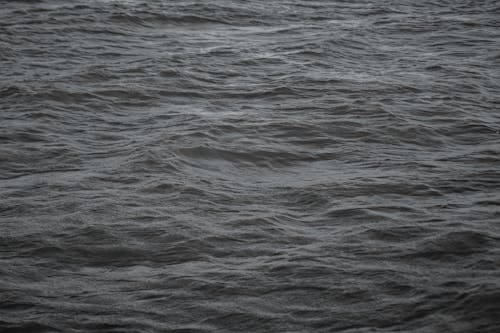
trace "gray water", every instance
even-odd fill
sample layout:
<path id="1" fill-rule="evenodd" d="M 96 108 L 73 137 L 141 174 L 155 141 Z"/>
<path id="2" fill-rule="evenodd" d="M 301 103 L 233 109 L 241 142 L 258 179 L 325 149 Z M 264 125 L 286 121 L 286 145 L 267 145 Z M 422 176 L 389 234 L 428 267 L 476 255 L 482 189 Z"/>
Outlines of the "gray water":
<path id="1" fill-rule="evenodd" d="M 0 1 L 0 332 L 500 332 L 500 3 L 496 1 L 311 1 L 301 0 L 251 1 L 229 0 L 201 1 Z"/>

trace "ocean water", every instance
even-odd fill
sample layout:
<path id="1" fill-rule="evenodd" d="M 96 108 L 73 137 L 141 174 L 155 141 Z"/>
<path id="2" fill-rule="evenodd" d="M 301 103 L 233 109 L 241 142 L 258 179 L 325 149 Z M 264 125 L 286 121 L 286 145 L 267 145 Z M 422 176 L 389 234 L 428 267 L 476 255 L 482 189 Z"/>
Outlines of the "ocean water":
<path id="1" fill-rule="evenodd" d="M 0 9 L 0 332 L 500 332 L 500 3 L 494 0 L 418 1 L 401 0 L 373 1 L 240 0 L 188 1 L 1 1 Z"/>

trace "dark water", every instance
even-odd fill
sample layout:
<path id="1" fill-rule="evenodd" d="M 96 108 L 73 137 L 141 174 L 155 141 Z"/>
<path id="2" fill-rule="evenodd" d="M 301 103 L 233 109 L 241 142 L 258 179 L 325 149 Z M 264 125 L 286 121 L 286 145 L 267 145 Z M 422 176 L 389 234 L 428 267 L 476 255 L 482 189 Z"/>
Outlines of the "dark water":
<path id="1" fill-rule="evenodd" d="M 0 332 L 500 332 L 500 3 L 496 1 L 310 1 L 302 0 L 254 1 L 0 1 Z"/>

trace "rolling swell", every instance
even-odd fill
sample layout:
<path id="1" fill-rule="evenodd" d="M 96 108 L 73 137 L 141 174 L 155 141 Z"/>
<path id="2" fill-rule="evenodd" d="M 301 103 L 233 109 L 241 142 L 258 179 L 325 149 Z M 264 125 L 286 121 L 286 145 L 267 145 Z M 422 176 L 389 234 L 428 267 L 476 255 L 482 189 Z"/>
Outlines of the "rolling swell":
<path id="1" fill-rule="evenodd" d="M 0 331 L 5 332 L 312 332 L 499 332 L 500 183 L 499 8 L 497 1 L 387 1 L 382 4 L 364 1 L 258 1 L 218 0 L 208 4 L 197 1 L 0 1 Z"/>

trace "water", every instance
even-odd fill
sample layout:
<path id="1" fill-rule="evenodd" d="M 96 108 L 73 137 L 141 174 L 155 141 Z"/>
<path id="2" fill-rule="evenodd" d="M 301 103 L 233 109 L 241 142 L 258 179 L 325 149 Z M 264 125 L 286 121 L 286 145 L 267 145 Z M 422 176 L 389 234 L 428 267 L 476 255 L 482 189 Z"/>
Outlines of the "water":
<path id="1" fill-rule="evenodd" d="M 300 0 L 254 1 L 0 1 L 0 332 L 500 332 L 500 4 L 496 1 L 310 1 Z"/>

